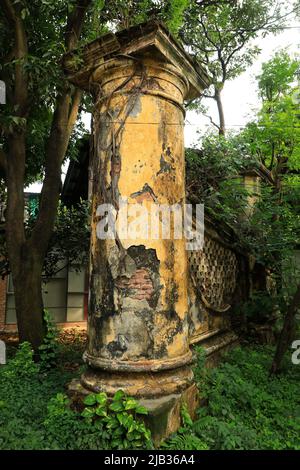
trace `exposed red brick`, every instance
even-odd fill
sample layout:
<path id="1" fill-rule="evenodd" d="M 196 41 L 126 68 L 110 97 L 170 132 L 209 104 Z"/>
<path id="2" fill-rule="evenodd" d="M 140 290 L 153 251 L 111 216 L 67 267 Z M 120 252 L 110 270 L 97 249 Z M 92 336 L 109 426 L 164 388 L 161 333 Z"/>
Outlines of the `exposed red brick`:
<path id="1" fill-rule="evenodd" d="M 140 204 L 144 201 L 148 201 L 153 202 L 153 197 L 149 192 L 145 192 L 138 195 L 135 198 L 137 203 Z"/>
<path id="2" fill-rule="evenodd" d="M 149 272 L 146 268 L 142 268 L 136 270 L 134 274 L 129 278 L 122 276 L 117 280 L 116 285 L 119 289 L 129 289 L 133 291 L 129 296 L 130 297 L 137 300 L 150 300 L 154 290 L 151 278 Z"/>

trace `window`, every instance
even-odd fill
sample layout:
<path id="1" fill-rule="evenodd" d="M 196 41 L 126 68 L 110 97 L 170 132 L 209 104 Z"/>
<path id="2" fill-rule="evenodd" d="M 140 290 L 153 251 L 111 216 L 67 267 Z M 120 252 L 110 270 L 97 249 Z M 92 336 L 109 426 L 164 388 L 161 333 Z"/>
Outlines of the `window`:
<path id="1" fill-rule="evenodd" d="M 68 277 L 68 293 L 67 316 L 67 321 L 73 322 L 82 321 L 84 320 L 84 311 L 86 294 L 85 293 L 85 269 L 80 270 L 82 271 L 77 272 L 69 268 Z"/>
<path id="2" fill-rule="evenodd" d="M 86 270 L 84 268 L 78 272 L 66 266 L 64 261 L 61 266 L 61 269 L 51 278 L 50 278 L 43 284 L 42 289 L 44 308 L 48 310 L 54 321 L 59 323 L 84 321 L 85 317 L 86 295 L 85 288 Z M 13 285 L 11 276 L 9 276 L 7 287 L 7 296 L 6 319 L 6 324 L 12 324 L 16 323 L 16 317 L 14 293 Z"/>

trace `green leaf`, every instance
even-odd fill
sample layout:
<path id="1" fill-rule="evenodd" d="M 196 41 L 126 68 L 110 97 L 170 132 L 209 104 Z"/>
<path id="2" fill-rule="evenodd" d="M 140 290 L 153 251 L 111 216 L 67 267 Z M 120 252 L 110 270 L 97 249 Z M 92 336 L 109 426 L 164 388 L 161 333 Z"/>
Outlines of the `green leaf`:
<path id="1" fill-rule="evenodd" d="M 108 415 L 107 423 L 106 425 L 107 429 L 113 429 L 119 427 L 119 421 L 116 419 L 109 416 Z"/>
<path id="2" fill-rule="evenodd" d="M 94 410 L 89 408 L 85 408 L 81 414 L 82 417 L 87 418 L 92 418 L 94 416 L 95 412 Z"/>
<path id="3" fill-rule="evenodd" d="M 123 390 L 118 390 L 115 394 L 113 398 L 113 401 L 118 401 L 122 399 L 124 396 L 125 398 L 125 392 L 124 394 Z"/>
<path id="4" fill-rule="evenodd" d="M 117 413 L 117 416 L 116 414 L 118 421 L 119 419 L 120 424 L 124 425 L 125 424 L 127 419 L 127 415 L 126 415 L 122 413 Z"/>
<path id="5" fill-rule="evenodd" d="M 148 414 L 148 410 L 143 406 L 142 405 L 138 405 L 135 410 L 137 414 L 141 414 L 146 415 Z"/>
<path id="6" fill-rule="evenodd" d="M 107 413 L 106 408 L 102 407 L 103 406 L 98 406 L 95 411 L 96 415 L 102 417 L 106 417 L 107 415 Z"/>
<path id="7" fill-rule="evenodd" d="M 124 403 L 125 406 L 124 407 L 125 410 L 130 410 L 134 409 L 138 406 L 138 402 L 135 399 L 131 398 L 127 398 Z"/>
<path id="8" fill-rule="evenodd" d="M 115 449 L 122 449 L 122 447 L 123 443 L 121 439 L 115 439 L 111 441 L 111 447 Z"/>
<path id="9" fill-rule="evenodd" d="M 97 403 L 97 399 L 95 394 L 91 394 L 87 396 L 86 396 L 83 401 L 85 405 L 91 406 L 96 404 Z"/>
<path id="10" fill-rule="evenodd" d="M 107 397 L 106 393 L 102 392 L 96 395 L 96 399 L 97 403 L 101 404 L 102 405 L 106 404 L 107 402 Z"/>
<path id="11" fill-rule="evenodd" d="M 119 428 L 114 429 L 112 433 L 113 437 L 117 437 L 123 435 L 124 433 L 124 431 L 122 427 L 117 427 Z"/>
<path id="12" fill-rule="evenodd" d="M 121 402 L 113 402 L 109 405 L 109 409 L 113 411 L 118 412 L 123 411 L 124 407 L 123 403 Z"/>

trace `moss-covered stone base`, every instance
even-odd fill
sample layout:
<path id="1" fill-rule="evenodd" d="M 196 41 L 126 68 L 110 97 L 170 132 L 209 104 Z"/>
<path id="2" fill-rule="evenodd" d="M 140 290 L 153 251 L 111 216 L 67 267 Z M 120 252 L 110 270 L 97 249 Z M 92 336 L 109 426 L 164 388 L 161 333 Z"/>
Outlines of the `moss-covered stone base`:
<path id="1" fill-rule="evenodd" d="M 196 385 L 192 384 L 187 389 L 180 393 L 156 398 L 146 399 L 140 398 L 139 402 L 148 409 L 148 415 L 144 417 L 145 422 L 147 426 L 151 431 L 153 441 L 156 447 L 171 434 L 177 431 L 181 424 L 181 409 L 184 402 L 190 415 L 194 420 L 196 414 L 196 410 L 199 405 L 199 393 Z M 82 386 L 79 379 L 73 379 L 68 388 L 68 393 L 75 402 L 82 397 L 92 392 Z"/>
<path id="2" fill-rule="evenodd" d="M 177 431 L 181 424 L 181 412 L 182 404 L 185 403 L 193 420 L 196 416 L 196 410 L 199 405 L 199 395 L 197 387 L 194 383 L 180 394 L 175 394 L 155 399 L 140 400 L 140 403 L 148 409 L 149 413 L 145 420 L 146 424 L 150 428 L 155 446 L 159 446 L 161 442 L 173 433 Z"/>

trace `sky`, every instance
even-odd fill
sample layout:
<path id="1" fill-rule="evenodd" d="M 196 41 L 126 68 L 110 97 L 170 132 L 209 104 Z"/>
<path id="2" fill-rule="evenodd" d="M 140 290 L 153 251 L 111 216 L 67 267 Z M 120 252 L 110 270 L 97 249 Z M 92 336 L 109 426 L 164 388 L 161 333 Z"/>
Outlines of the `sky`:
<path id="1" fill-rule="evenodd" d="M 276 35 L 271 34 L 254 42 L 259 45 L 261 52 L 256 61 L 245 72 L 235 79 L 226 83 L 223 92 L 223 102 L 226 124 L 226 128 L 236 130 L 243 126 L 249 121 L 255 110 L 259 108 L 260 103 L 257 94 L 257 87 L 255 81 L 255 76 L 260 72 L 262 63 L 270 59 L 276 51 L 286 48 L 291 55 L 295 54 L 300 45 L 300 20 L 291 15 L 284 31 Z M 204 133 L 211 126 L 208 119 L 194 112 L 188 111 L 186 115 L 184 134 L 186 147 L 190 147 L 197 144 L 199 139 L 199 135 Z M 203 100 L 203 102 L 209 109 L 208 113 L 218 123 L 215 100 Z M 35 183 L 26 188 L 27 191 L 36 192 L 40 192 L 41 188 L 41 184 Z M 89 131 L 90 116 L 86 114 L 84 121 L 87 128 Z M 62 173 L 62 179 L 64 180 L 68 165 L 67 163 L 63 168 Z"/>

